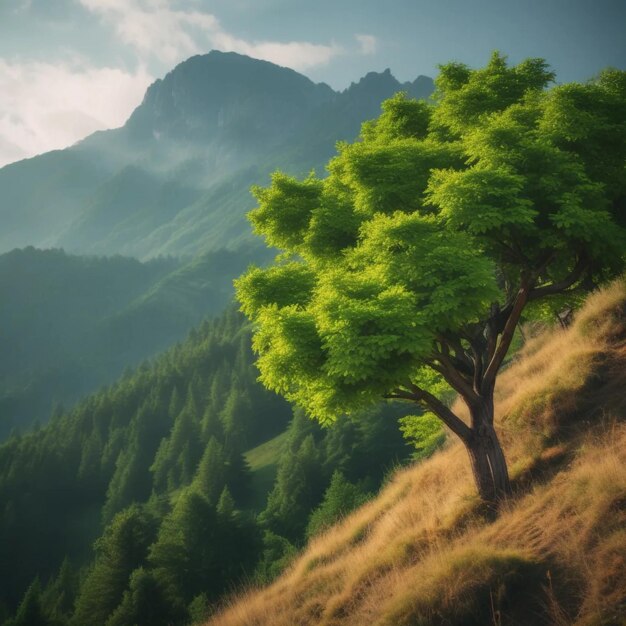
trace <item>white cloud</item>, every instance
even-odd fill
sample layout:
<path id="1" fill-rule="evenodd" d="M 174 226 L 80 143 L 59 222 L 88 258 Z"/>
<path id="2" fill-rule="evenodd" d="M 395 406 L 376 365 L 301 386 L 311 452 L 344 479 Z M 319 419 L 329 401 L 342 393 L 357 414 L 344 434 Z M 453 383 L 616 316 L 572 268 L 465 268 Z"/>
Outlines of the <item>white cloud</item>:
<path id="1" fill-rule="evenodd" d="M 210 14 L 197 11 L 187 11 L 172 9 L 166 0 L 151 0 L 144 2 L 137 0 L 79 0 L 86 9 L 101 16 L 112 25 L 120 40 L 132 47 L 143 57 L 152 56 L 165 63 L 172 65 L 203 50 L 199 42 L 203 33 L 211 32 L 218 27 L 217 19 Z"/>
<path id="2" fill-rule="evenodd" d="M 54 149 L 68 146 L 96 130 L 122 125 L 136 106 L 140 103 L 147 86 L 154 80 L 143 67 L 132 73 L 115 68 L 98 68 L 79 62 L 53 63 L 8 61 L 0 59 L 0 166 L 21 158 Z"/>
<path id="3" fill-rule="evenodd" d="M 154 58 L 171 66 L 195 54 L 206 52 L 211 49 L 237 52 L 300 70 L 327 64 L 333 58 L 343 52 L 342 47 L 332 43 L 327 45 L 301 41 L 282 42 L 270 41 L 249 41 L 239 38 L 224 30 L 214 15 L 198 11 L 172 8 L 171 0 L 80 0 L 82 5 L 111 24 L 120 40 L 135 49 L 143 60 Z"/>
<path id="4" fill-rule="evenodd" d="M 354 37 L 358 41 L 360 48 L 360 53 L 363 55 L 372 55 L 376 53 L 378 48 L 378 41 L 376 37 L 372 35 L 364 34 L 358 34 Z"/>
<path id="5" fill-rule="evenodd" d="M 343 53 L 343 48 L 335 44 L 325 45 L 294 41 L 285 43 L 267 41 L 249 42 L 232 36 L 224 32 L 215 32 L 211 38 L 212 47 L 219 50 L 236 52 L 260 59 L 268 61 L 297 70 L 304 70 L 309 68 L 328 64 L 332 58 Z"/>
<path id="6" fill-rule="evenodd" d="M 146 88 L 154 80 L 145 67 L 157 68 L 152 64 L 156 61 L 169 68 L 192 55 L 206 52 L 211 49 L 237 52 L 302 71 L 326 65 L 341 54 L 375 54 L 378 42 L 373 35 L 361 34 L 355 35 L 359 50 L 334 43 L 322 44 L 305 41 L 275 41 L 242 39 L 225 30 L 213 14 L 200 11 L 195 3 L 182 10 L 174 0 L 78 0 L 83 7 L 110 26 L 118 39 L 137 54 L 140 68 L 132 72 L 112 67 L 97 68 L 82 60 L 42 62 L 0 59 L 0 166 L 18 159 L 72 144 L 93 131 L 121 125 L 141 100 Z M 32 0 L 15 0 L 18 7 L 27 7 Z"/>

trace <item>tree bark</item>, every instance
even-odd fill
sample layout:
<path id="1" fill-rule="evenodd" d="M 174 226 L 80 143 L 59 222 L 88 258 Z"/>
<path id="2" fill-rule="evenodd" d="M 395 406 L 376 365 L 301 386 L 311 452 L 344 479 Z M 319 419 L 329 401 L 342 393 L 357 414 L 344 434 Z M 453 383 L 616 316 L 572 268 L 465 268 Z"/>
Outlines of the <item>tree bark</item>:
<path id="1" fill-rule="evenodd" d="M 480 497 L 489 505 L 496 506 L 510 493 L 511 489 L 506 460 L 493 423 L 493 393 L 491 397 L 470 408 L 472 423 L 472 435 L 464 442 L 469 455 L 473 474 Z"/>

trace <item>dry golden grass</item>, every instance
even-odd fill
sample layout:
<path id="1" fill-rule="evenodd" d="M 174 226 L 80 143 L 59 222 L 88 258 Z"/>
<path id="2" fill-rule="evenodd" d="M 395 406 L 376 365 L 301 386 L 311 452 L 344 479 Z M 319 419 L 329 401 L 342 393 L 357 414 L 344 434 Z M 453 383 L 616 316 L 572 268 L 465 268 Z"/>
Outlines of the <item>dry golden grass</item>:
<path id="1" fill-rule="evenodd" d="M 547 332 L 529 341 L 515 361 L 500 377 L 497 394 L 498 425 L 511 467 L 516 492 L 494 521 L 485 517 L 475 494 L 465 450 L 454 442 L 426 462 L 397 473 L 380 496 L 313 541 L 285 574 L 269 587 L 250 590 L 234 599 L 209 623 L 215 626 L 339 626 L 350 625 L 409 626 L 435 624 L 593 626 L 626 624 L 626 305 L 626 286 L 622 280 L 590 298 L 570 329 Z"/>

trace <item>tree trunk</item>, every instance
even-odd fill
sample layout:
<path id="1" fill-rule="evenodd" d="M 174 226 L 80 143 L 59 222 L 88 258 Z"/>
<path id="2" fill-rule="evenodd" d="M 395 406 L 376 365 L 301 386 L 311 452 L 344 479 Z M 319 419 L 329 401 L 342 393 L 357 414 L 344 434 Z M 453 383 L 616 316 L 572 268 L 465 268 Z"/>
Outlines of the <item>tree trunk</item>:
<path id="1" fill-rule="evenodd" d="M 472 434 L 465 444 L 470 458 L 473 474 L 480 497 L 487 503 L 495 506 L 506 496 L 510 493 L 510 484 L 506 460 L 493 424 L 493 399 L 471 409 L 472 423 Z"/>

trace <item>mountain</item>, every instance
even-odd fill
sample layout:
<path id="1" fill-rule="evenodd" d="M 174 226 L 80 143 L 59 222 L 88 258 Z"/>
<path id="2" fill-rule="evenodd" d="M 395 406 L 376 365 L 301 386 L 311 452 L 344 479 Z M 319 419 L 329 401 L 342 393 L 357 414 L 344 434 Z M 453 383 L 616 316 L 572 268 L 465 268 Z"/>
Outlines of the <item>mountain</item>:
<path id="1" fill-rule="evenodd" d="M 18 249 L 0 256 L 0 344 L 3 348 L 0 354 L 0 440 L 7 436 L 13 427 L 26 428 L 36 420 L 45 423 L 56 405 L 70 406 L 81 396 L 117 379 L 126 367 L 134 366 L 184 338 L 190 329 L 207 316 L 221 312 L 232 300 L 232 282 L 253 260 L 259 262 L 272 254 L 259 246 L 243 251 L 220 250 L 203 254 L 184 264 L 173 258 L 162 258 L 143 263 L 133 258 L 82 256 L 70 255 L 61 250 Z"/>
<path id="2" fill-rule="evenodd" d="M 254 204 L 248 190 L 251 184 L 266 184 L 270 172 L 277 168 L 296 174 L 305 174 L 313 168 L 321 169 L 333 152 L 336 141 L 355 139 L 362 121 L 378 116 L 381 102 L 401 89 L 416 97 L 428 97 L 433 89 L 432 79 L 421 76 L 411 83 L 399 83 L 389 72 L 371 73 L 340 93 L 323 84 L 316 84 L 292 70 L 233 53 L 214 52 L 190 58 L 148 88 L 143 101 L 122 128 L 95 133 L 74 146 L 11 164 L 0 169 L 0 252 L 29 245 L 42 248 L 61 247 L 75 254 L 121 254 L 146 259 L 161 255 L 189 256 L 220 248 L 234 248 L 249 241 L 249 230 L 244 215 Z"/>

